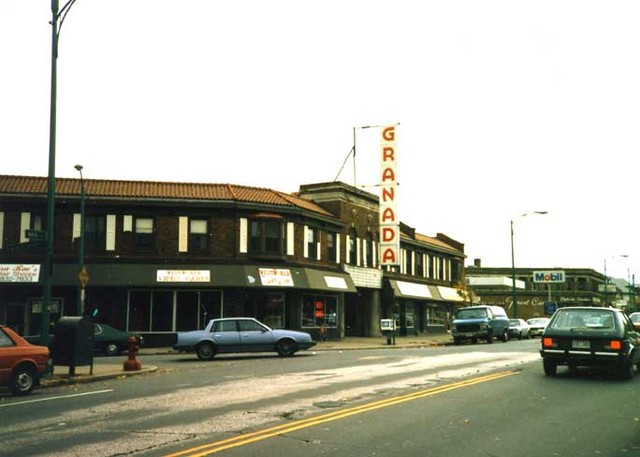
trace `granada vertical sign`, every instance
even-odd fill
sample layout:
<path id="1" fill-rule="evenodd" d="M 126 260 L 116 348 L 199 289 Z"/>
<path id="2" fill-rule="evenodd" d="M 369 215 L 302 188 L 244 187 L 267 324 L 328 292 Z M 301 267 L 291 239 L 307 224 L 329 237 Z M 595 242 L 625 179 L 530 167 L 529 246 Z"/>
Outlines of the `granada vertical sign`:
<path id="1" fill-rule="evenodd" d="M 399 265 L 400 243 L 400 227 L 397 209 L 397 146 L 396 125 L 383 127 L 381 132 L 380 193 L 379 206 L 380 242 L 380 265 Z"/>

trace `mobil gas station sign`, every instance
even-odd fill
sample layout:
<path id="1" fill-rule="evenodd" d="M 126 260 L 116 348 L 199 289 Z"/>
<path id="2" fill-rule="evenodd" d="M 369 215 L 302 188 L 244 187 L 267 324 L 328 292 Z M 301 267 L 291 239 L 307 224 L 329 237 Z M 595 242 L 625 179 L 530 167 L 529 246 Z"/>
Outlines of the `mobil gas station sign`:
<path id="1" fill-rule="evenodd" d="M 561 270 L 551 270 L 549 271 L 533 271 L 533 283 L 565 283 L 565 272 Z"/>

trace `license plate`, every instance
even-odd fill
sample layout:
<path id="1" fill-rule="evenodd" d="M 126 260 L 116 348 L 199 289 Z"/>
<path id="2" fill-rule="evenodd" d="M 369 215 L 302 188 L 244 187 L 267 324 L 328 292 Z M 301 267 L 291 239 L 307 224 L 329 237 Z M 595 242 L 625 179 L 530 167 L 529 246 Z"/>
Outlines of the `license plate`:
<path id="1" fill-rule="evenodd" d="M 573 340 L 572 343 L 572 347 L 575 349 L 590 349 L 590 342 L 587 340 Z"/>

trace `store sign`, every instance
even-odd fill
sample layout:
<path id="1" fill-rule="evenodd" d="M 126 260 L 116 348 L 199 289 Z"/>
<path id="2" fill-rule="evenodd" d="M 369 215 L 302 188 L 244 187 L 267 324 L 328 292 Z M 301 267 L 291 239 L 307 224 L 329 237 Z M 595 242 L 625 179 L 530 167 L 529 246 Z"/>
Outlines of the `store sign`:
<path id="1" fill-rule="evenodd" d="M 288 269 L 258 268 L 261 282 L 262 286 L 294 286 L 294 285 L 290 269 Z"/>
<path id="2" fill-rule="evenodd" d="M 40 264 L 0 264 L 0 283 L 37 283 L 39 279 L 40 268 Z"/>
<path id="3" fill-rule="evenodd" d="M 157 276 L 156 281 L 166 283 L 209 283 L 211 280 L 210 270 L 157 270 Z"/>
<path id="4" fill-rule="evenodd" d="M 565 271 L 555 270 L 553 271 L 533 271 L 533 283 L 565 283 Z"/>
<path id="5" fill-rule="evenodd" d="M 380 265 L 399 265 L 400 259 L 400 223 L 397 210 L 397 167 L 396 126 L 382 127 L 381 142 L 380 183 L 379 214 L 380 236 Z"/>

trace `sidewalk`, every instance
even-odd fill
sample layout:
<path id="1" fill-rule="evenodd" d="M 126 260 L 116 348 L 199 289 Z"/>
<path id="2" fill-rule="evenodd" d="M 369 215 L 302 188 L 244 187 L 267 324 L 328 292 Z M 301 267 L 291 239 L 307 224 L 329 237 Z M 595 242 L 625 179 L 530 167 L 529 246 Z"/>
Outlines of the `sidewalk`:
<path id="1" fill-rule="evenodd" d="M 52 375 L 41 378 L 41 387 L 47 387 L 71 384 L 93 382 L 108 379 L 124 378 L 124 377 L 150 373 L 157 371 L 158 367 L 144 365 L 144 355 L 151 355 L 180 354 L 167 346 L 157 348 L 141 348 L 138 354 L 138 359 L 141 363 L 141 369 L 136 371 L 125 371 L 123 366 L 128 356 L 113 357 L 109 358 L 114 363 L 98 364 L 94 363 L 92 373 L 90 366 L 76 366 L 74 375 L 69 374 L 69 366 L 55 366 Z M 434 347 L 447 345 L 452 343 L 452 338 L 449 333 L 435 334 L 411 336 L 399 336 L 395 338 L 395 344 L 388 344 L 387 337 L 347 337 L 341 340 L 331 341 L 318 341 L 316 345 L 308 351 L 334 351 L 368 349 L 387 349 L 415 347 Z"/>

